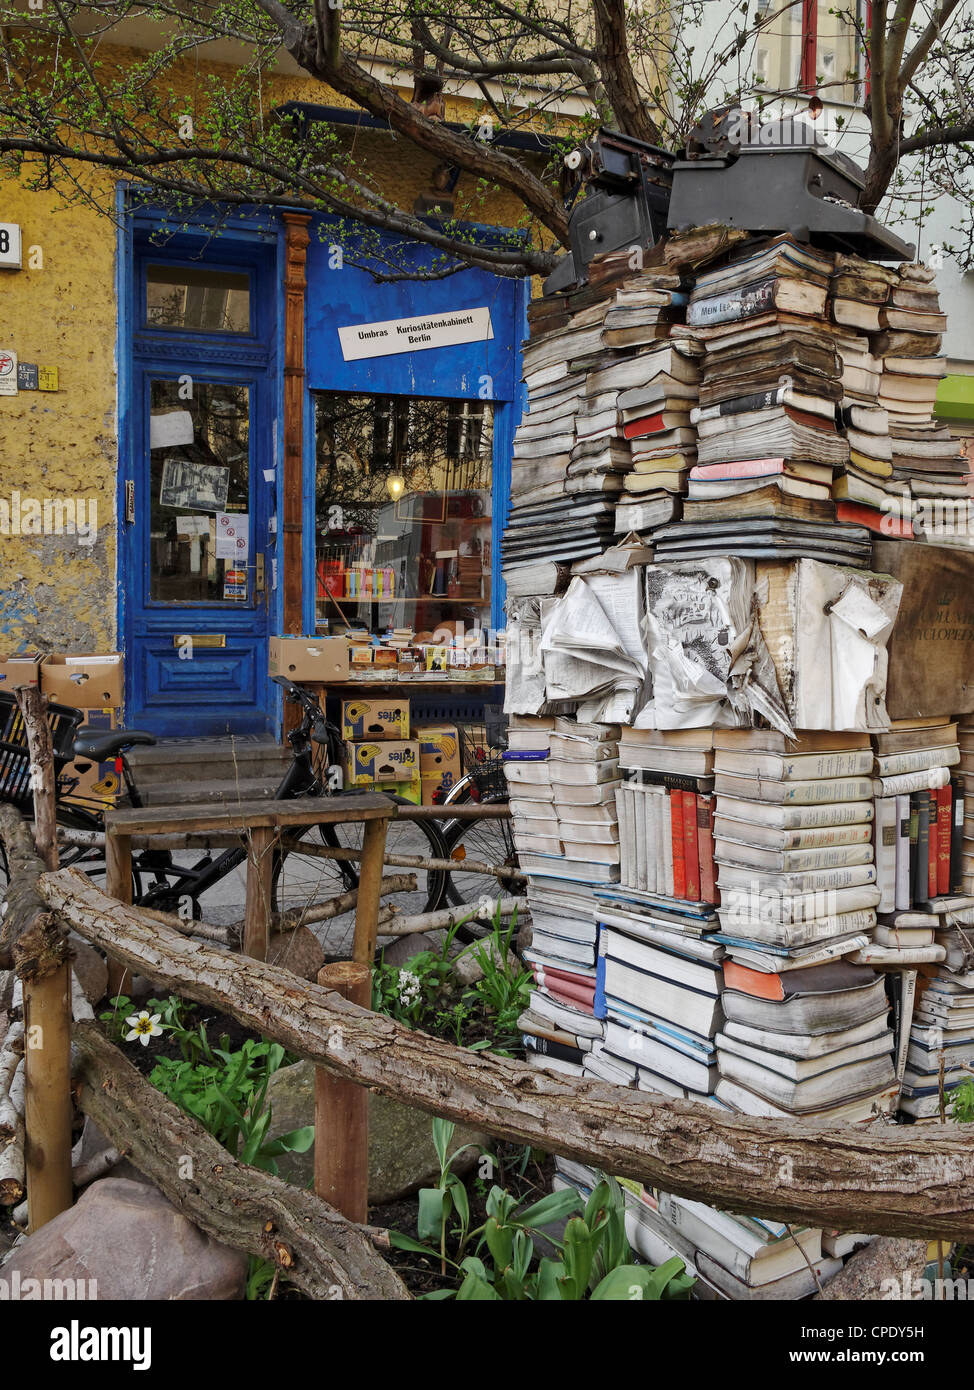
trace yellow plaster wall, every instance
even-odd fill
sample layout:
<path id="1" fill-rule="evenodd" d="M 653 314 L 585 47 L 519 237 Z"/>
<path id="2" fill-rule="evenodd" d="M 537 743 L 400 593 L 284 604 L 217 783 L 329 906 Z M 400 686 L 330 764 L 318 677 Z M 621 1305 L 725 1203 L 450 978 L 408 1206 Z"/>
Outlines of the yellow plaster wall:
<path id="1" fill-rule="evenodd" d="M 115 564 L 116 388 L 115 365 L 116 301 L 114 282 L 115 233 L 112 224 L 85 206 L 66 206 L 56 194 L 26 191 L 11 179 L 0 184 L 0 220 L 21 225 L 24 251 L 24 270 L 0 270 L 0 347 L 15 350 L 20 360 L 59 368 L 58 392 L 24 391 L 15 396 L 0 396 L 0 529 L 6 524 L 4 503 L 15 509 L 19 492 L 22 518 L 31 515 L 25 500 L 84 499 L 86 521 L 90 502 L 97 508 L 95 544 L 81 544 L 77 535 L 0 534 L 0 651 L 36 646 L 43 650 L 113 651 L 116 639 Z M 41 247 L 44 269 L 26 268 L 30 246 Z"/>

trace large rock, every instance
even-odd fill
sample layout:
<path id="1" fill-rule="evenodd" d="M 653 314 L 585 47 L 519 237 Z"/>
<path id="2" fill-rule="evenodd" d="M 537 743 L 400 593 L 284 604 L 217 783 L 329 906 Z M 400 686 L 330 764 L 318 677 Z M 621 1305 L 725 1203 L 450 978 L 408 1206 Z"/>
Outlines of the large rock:
<path id="1" fill-rule="evenodd" d="M 291 931 L 272 935 L 268 945 L 266 961 L 289 970 L 301 978 L 316 982 L 318 973 L 326 963 L 325 953 L 317 938 L 309 927 L 302 926 Z"/>
<path id="2" fill-rule="evenodd" d="M 106 960 L 96 949 L 75 933 L 69 933 L 72 956 L 72 967 L 78 978 L 79 983 L 89 1003 L 94 1006 L 104 998 L 108 987 L 108 969 Z"/>
<path id="3" fill-rule="evenodd" d="M 16 1272 L 22 1291 L 25 1279 L 94 1281 L 95 1290 L 86 1282 L 88 1298 L 135 1301 L 236 1300 L 244 1296 L 248 1264 L 246 1255 L 215 1242 L 196 1228 L 156 1188 L 119 1177 L 107 1177 L 94 1182 L 74 1205 L 19 1244 L 2 1270 L 8 1287 Z"/>
<path id="4" fill-rule="evenodd" d="M 440 1171 L 432 1139 L 432 1116 L 382 1095 L 369 1093 L 369 1203 L 376 1206 L 408 1195 L 425 1185 L 430 1185 Z M 314 1064 L 303 1061 L 279 1070 L 271 1079 L 266 1099 L 274 1111 L 270 1131 L 271 1138 L 314 1123 Z M 480 1146 L 489 1143 L 487 1136 L 459 1124 L 455 1130 L 450 1152 L 472 1144 L 456 1161 L 452 1170 L 461 1174 L 469 1170 L 480 1158 Z M 306 1187 L 313 1182 L 313 1148 L 304 1154 L 286 1154 L 277 1159 L 280 1176 L 295 1185 Z"/>

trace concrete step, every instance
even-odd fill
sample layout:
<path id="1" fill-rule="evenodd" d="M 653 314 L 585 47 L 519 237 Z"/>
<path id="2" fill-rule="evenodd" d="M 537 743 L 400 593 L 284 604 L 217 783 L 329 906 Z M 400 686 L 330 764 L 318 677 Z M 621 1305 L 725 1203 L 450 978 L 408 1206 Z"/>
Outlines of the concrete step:
<path id="1" fill-rule="evenodd" d="M 279 781 L 291 758 L 290 749 L 282 746 L 271 738 L 254 736 L 183 740 L 175 739 L 160 740 L 156 745 L 136 747 L 127 755 L 136 783 L 148 800 L 148 792 L 155 786 L 172 786 L 216 784 L 267 784 L 272 789 Z"/>
<path id="2" fill-rule="evenodd" d="M 218 803 L 233 805 L 245 801 L 268 799 L 272 796 L 279 779 L 261 778 L 219 779 L 209 777 L 205 780 L 188 779 L 181 781 L 138 783 L 144 803 L 148 806 L 161 806 L 197 803 Z"/>

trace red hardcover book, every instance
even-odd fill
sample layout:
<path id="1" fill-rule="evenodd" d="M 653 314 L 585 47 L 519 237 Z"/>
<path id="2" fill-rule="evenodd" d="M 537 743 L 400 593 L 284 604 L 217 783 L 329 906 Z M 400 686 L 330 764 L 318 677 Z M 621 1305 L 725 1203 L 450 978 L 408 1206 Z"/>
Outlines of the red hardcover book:
<path id="1" fill-rule="evenodd" d="M 912 523 L 878 511 L 861 503 L 839 500 L 836 504 L 836 519 L 840 522 L 848 522 L 863 526 L 877 534 L 887 538 L 905 538 L 912 539 L 914 534 Z"/>
<path id="2" fill-rule="evenodd" d="M 545 985 L 545 991 L 557 1002 L 576 1009 L 583 1013 L 594 1014 L 594 1000 L 584 1000 L 566 993 L 560 989 L 555 989 L 550 982 Z"/>
<path id="3" fill-rule="evenodd" d="M 677 789 L 671 789 L 669 793 L 671 812 L 674 897 L 686 898 L 686 869 L 685 864 L 686 854 L 683 821 L 682 792 Z"/>
<path id="4" fill-rule="evenodd" d="M 938 885 L 939 851 L 941 828 L 940 822 L 941 808 L 937 790 L 932 789 L 927 793 L 929 800 L 928 874 L 928 893 L 929 899 L 935 897 L 939 891 Z"/>
<path id="5" fill-rule="evenodd" d="M 950 867 L 952 808 L 952 789 L 949 784 L 936 790 L 935 794 L 938 802 L 937 831 L 938 858 L 937 863 L 937 893 L 942 896 L 950 894 Z"/>
<path id="6" fill-rule="evenodd" d="M 713 827 L 713 794 L 697 794 L 697 832 L 700 874 L 700 889 L 701 901 L 708 903 L 716 903 L 718 899 L 715 877 Z"/>
<path id="7" fill-rule="evenodd" d="M 545 964 L 533 963 L 531 967 L 536 977 L 543 975 L 551 981 L 572 984 L 578 987 L 586 987 L 591 994 L 595 992 L 595 980 L 566 968 L 558 968 Z"/>
<path id="8" fill-rule="evenodd" d="M 697 796 L 694 792 L 682 791 L 683 829 L 685 856 L 684 863 L 686 888 L 685 896 L 689 901 L 700 901 L 701 896 L 697 823 Z"/>

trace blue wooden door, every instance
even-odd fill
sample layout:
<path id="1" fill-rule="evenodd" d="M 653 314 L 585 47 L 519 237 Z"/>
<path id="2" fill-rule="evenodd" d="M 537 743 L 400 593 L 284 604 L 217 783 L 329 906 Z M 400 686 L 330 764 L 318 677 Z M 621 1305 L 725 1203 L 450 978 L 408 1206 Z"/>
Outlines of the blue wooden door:
<path id="1" fill-rule="evenodd" d="M 142 314 L 134 329 L 120 554 L 126 663 L 126 720 L 162 735 L 187 737 L 267 731 L 271 726 L 267 656 L 275 503 L 273 354 L 268 347 L 266 268 L 259 259 L 227 267 L 199 261 L 162 260 L 149 249 L 136 262 L 135 312 Z"/>

